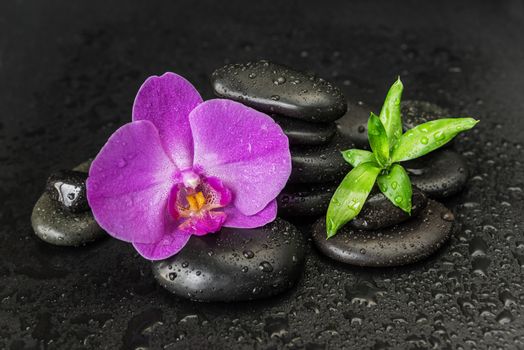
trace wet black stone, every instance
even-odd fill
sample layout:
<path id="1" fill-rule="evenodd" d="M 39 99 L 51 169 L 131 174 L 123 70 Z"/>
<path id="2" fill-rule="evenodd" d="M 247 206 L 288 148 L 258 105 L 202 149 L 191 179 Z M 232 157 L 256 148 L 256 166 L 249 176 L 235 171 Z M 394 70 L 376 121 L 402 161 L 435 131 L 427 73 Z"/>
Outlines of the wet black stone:
<path id="1" fill-rule="evenodd" d="M 34 206 L 31 218 L 32 227 L 36 235 L 45 242 L 55 245 L 64 246 L 79 246 L 95 240 L 106 235 L 96 222 L 90 210 L 76 213 L 71 212 L 67 210 L 58 202 L 52 199 L 46 191 L 39 199 Z"/>
<path id="2" fill-rule="evenodd" d="M 281 116 L 272 116 L 275 121 L 280 125 L 284 132 L 288 137 L 291 145 L 313 145 L 324 144 L 330 141 L 336 133 L 336 124 L 332 123 L 310 123 L 295 119 Z"/>
<path id="3" fill-rule="evenodd" d="M 372 231 L 358 230 L 352 228 L 347 225 L 340 230 L 336 236 L 326 240 L 325 218 L 319 219 L 313 228 L 313 240 L 318 249 L 324 254 L 331 258 L 344 263 L 361 266 L 398 266 L 412 263 L 427 257 L 435 252 L 449 239 L 453 222 L 453 217 L 449 210 L 441 204 L 430 199 L 428 205 L 419 216 L 403 223 L 389 228 Z"/>
<path id="4" fill-rule="evenodd" d="M 33 209 L 31 217 L 31 221 L 34 232 L 39 238 L 48 243 L 61 246 L 80 246 L 105 236 L 105 233 L 96 222 L 90 210 L 86 210 L 73 212 L 68 209 L 60 202 L 52 198 L 52 195 L 47 191 L 40 196 Z M 87 173 L 92 160 L 88 160 L 74 168 L 74 172 Z"/>
<path id="5" fill-rule="evenodd" d="M 292 167 L 292 172 L 288 183 L 327 183 L 341 180 L 350 170 L 351 166 L 342 158 L 341 151 L 354 148 L 354 145 L 349 139 L 338 133 L 328 144 L 308 147 L 291 147 Z"/>
<path id="6" fill-rule="evenodd" d="M 289 185 L 280 193 L 277 199 L 279 214 L 285 216 L 316 216 L 325 214 L 332 196 L 338 185 L 339 184 L 334 183 L 332 184 L 307 184 Z"/>
<path id="7" fill-rule="evenodd" d="M 251 229 L 243 229 L 223 228 L 220 232 L 199 237 L 193 235 L 183 250 L 171 258 L 153 263 L 153 273 L 160 284 L 169 291 L 181 297 L 202 301 L 235 301 L 265 298 L 282 292 L 292 287 L 300 276 L 303 268 L 305 244 L 302 234 L 291 224 L 278 218 L 273 222 L 261 228 Z"/>
<path id="8" fill-rule="evenodd" d="M 61 170 L 54 173 L 48 178 L 47 183 L 46 190 L 51 198 L 61 204 L 63 208 L 71 212 L 76 213 L 88 210 L 89 208 L 86 195 L 86 187 L 87 173 L 70 170 Z"/>
<path id="9" fill-rule="evenodd" d="M 334 121 L 344 114 L 346 110 L 346 102 L 341 90 L 329 82 L 313 75 L 297 71 L 288 67 L 266 61 L 259 61 L 242 64 L 229 64 L 212 72 L 211 81 L 215 94 L 221 97 L 239 101 L 261 111 L 287 116 L 311 122 L 325 123 Z"/>
<path id="10" fill-rule="evenodd" d="M 389 227 L 403 222 L 411 218 L 418 216 L 421 211 L 426 207 L 428 199 L 424 193 L 413 186 L 412 205 L 412 211 L 411 216 L 399 208 L 392 204 L 390 200 L 376 188 L 374 190 L 370 195 L 358 216 L 349 222 L 348 225 L 356 229 L 367 230 L 374 230 Z"/>
<path id="11" fill-rule="evenodd" d="M 468 170 L 466 162 L 463 156 L 452 150 L 448 149 L 440 149 L 420 158 L 410 161 L 401 163 L 408 172 L 413 184 L 432 198 L 442 198 L 451 196 L 461 191 L 466 183 L 468 176 Z"/>
<path id="12" fill-rule="evenodd" d="M 336 121 L 337 127 L 339 132 L 347 137 L 354 142 L 356 147 L 360 149 L 368 149 L 370 148 L 368 140 L 367 125 L 370 114 L 372 111 L 376 113 L 380 111 L 361 103 L 354 103 L 348 102 L 348 107 L 347 111 L 340 119 Z"/>
<path id="13" fill-rule="evenodd" d="M 435 120 L 443 118 L 449 118 L 449 110 L 432 103 L 425 101 L 410 100 L 406 100 L 401 102 L 401 108 L 402 120 L 404 131 L 426 122 Z"/>

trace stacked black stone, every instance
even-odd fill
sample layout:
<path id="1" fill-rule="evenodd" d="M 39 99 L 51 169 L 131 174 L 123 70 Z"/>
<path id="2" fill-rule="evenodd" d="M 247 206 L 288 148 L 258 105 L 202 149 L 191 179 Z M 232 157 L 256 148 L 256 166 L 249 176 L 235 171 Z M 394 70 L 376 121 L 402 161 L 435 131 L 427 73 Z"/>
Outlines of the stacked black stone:
<path id="1" fill-rule="evenodd" d="M 455 194 L 464 189 L 468 176 L 467 166 L 463 157 L 452 149 L 448 143 L 445 148 L 431 153 L 418 159 L 402 163 L 408 172 L 413 186 L 412 209 L 411 216 L 396 207 L 376 188 L 372 191 L 359 215 L 345 226 L 332 238 L 326 240 L 326 229 L 324 216 L 313 225 L 312 237 L 318 249 L 324 254 L 338 261 L 354 265 L 379 267 L 404 265 L 418 261 L 432 254 L 449 239 L 453 226 L 454 216 L 444 205 L 427 197 L 437 199 L 446 198 Z M 370 149 L 367 140 L 367 121 L 370 109 L 362 105 L 350 105 L 347 113 L 336 122 L 339 132 L 354 141 L 358 148 Z M 404 130 L 410 129 L 420 124 L 448 116 L 448 111 L 432 103 L 421 101 L 404 101 L 401 106 L 402 117 Z"/>
<path id="2" fill-rule="evenodd" d="M 266 61 L 259 61 L 242 64 L 229 64 L 216 70 L 212 75 L 211 81 L 215 94 L 220 97 L 235 100 L 269 115 L 280 125 L 289 139 L 292 159 L 292 172 L 288 184 L 278 198 L 279 214 L 286 216 L 315 216 L 324 214 L 334 190 L 338 184 L 351 168 L 342 158 L 340 151 L 355 147 L 349 137 L 338 131 L 335 121 L 344 115 L 347 109 L 346 99 L 340 90 L 330 82 L 311 74 L 300 72 L 284 66 Z"/>
<path id="3" fill-rule="evenodd" d="M 61 246 L 80 246 L 105 236 L 105 233 L 96 222 L 89 207 L 86 196 L 86 183 L 87 175 L 91 161 L 86 161 L 72 170 L 61 170 L 54 173 L 48 178 L 45 191 L 34 206 L 31 219 L 34 232 L 39 238 L 48 243 Z"/>

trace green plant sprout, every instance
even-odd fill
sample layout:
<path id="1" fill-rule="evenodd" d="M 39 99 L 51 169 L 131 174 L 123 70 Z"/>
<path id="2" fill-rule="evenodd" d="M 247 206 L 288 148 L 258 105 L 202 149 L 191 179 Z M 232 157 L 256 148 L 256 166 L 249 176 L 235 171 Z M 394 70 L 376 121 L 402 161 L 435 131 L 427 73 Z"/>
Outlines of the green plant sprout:
<path id="1" fill-rule="evenodd" d="M 412 186 L 406 170 L 398 163 L 420 157 L 441 147 L 450 141 L 459 133 L 472 128 L 479 122 L 472 118 L 448 118 L 435 120 L 421 124 L 403 133 L 402 128 L 400 105 L 403 87 L 399 77 L 389 90 L 379 116 L 371 113 L 368 123 L 368 137 L 371 151 L 356 149 L 351 149 L 341 152 L 344 159 L 354 167 L 345 177 L 340 184 L 332 197 L 327 211 L 326 222 L 327 238 L 334 236 L 341 227 L 358 215 L 374 185 L 376 181 L 380 190 L 393 204 L 411 215 L 412 201 Z"/>

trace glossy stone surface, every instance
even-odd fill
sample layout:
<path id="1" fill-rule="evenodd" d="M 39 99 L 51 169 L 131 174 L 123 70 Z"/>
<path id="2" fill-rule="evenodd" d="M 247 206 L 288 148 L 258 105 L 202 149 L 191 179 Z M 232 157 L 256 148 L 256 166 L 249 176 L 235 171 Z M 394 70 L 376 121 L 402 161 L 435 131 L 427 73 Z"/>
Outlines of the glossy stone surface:
<path id="1" fill-rule="evenodd" d="M 289 185 L 280 193 L 277 199 L 279 214 L 285 216 L 316 216 L 325 214 L 332 196 L 338 185 L 339 184 L 334 183 L 330 184 L 309 184 Z"/>
<path id="2" fill-rule="evenodd" d="M 408 172 L 413 186 L 417 187 L 424 192 L 430 197 L 435 198 L 445 198 L 459 193 L 464 187 L 469 176 L 467 164 L 463 156 L 452 150 L 448 149 L 440 149 L 420 158 L 410 161 L 401 163 Z"/>
<path id="3" fill-rule="evenodd" d="M 417 217 L 422 210 L 427 206 L 427 198 L 425 194 L 414 186 L 412 191 L 412 209 L 411 216 L 399 208 L 392 204 L 390 200 L 385 196 L 376 187 L 374 190 L 369 196 L 359 215 L 352 220 L 347 224 L 353 228 L 364 230 L 374 230 L 391 226 L 401 223 L 411 218 Z"/>
<path id="4" fill-rule="evenodd" d="M 340 180 L 350 171 L 351 167 L 343 158 L 340 152 L 347 149 L 354 148 L 354 144 L 342 135 L 337 133 L 332 140 L 328 144 L 324 145 L 305 147 L 297 146 L 291 148 L 292 172 L 288 183 L 326 183 Z"/>
<path id="5" fill-rule="evenodd" d="M 371 112 L 379 113 L 380 111 L 362 103 L 354 103 L 348 102 L 348 108 L 346 113 L 338 120 L 336 122 L 339 133 L 347 137 L 354 142 L 356 147 L 360 149 L 370 149 L 368 140 L 367 125 L 369 117 Z"/>
<path id="6" fill-rule="evenodd" d="M 75 213 L 67 210 L 58 202 L 52 199 L 46 191 L 39 199 L 34 206 L 31 218 L 32 227 L 36 235 L 45 242 L 55 245 L 64 246 L 79 246 L 94 241 L 99 238 L 106 236 L 105 232 L 101 229 L 94 219 L 90 210 Z"/>
<path id="7" fill-rule="evenodd" d="M 51 174 L 47 181 L 46 190 L 50 197 L 52 199 L 60 204 L 65 209 L 71 212 L 76 213 L 89 210 L 86 194 L 86 184 L 87 174 L 82 172 L 69 170 L 61 170 Z"/>
<path id="8" fill-rule="evenodd" d="M 89 209 L 72 211 L 55 199 L 54 200 L 47 190 L 40 197 L 34 206 L 31 216 L 31 223 L 35 234 L 44 241 L 51 244 L 61 246 L 79 246 L 94 241 L 107 235 L 96 222 L 90 210 Z M 89 170 L 90 165 L 92 160 L 90 159 L 73 168 L 75 180 L 84 178 L 80 174 L 86 174 Z"/>
<path id="9" fill-rule="evenodd" d="M 324 144 L 330 141 L 336 133 L 336 124 L 332 123 L 312 123 L 306 122 L 296 119 L 280 116 L 271 116 L 281 127 L 289 139 L 290 145 L 315 145 Z"/>
<path id="10" fill-rule="evenodd" d="M 177 296 L 202 301 L 238 301 L 264 298 L 281 293 L 294 285 L 300 276 L 304 265 L 305 244 L 302 234 L 290 223 L 281 219 L 275 221 L 261 228 L 245 229 L 223 228 L 220 232 L 199 237 L 193 236 L 181 252 L 171 258 L 153 263 L 153 272 L 155 277 L 162 286 Z"/>
<path id="11" fill-rule="evenodd" d="M 373 231 L 355 230 L 346 225 L 332 238 L 326 240 L 325 218 L 319 219 L 313 229 L 313 240 L 318 249 L 327 256 L 338 261 L 352 265 L 378 267 L 395 266 L 410 264 L 425 258 L 437 251 L 449 238 L 452 231 L 453 215 L 448 209 L 438 202 L 431 200 L 419 216 L 403 223 L 389 228 Z"/>
<path id="12" fill-rule="evenodd" d="M 402 124 L 403 123 L 404 130 L 410 129 L 418 125 L 422 124 L 426 122 L 443 118 L 450 118 L 450 112 L 445 108 L 439 106 L 433 103 L 425 101 L 411 100 L 403 100 L 401 104 Z"/>
<path id="13" fill-rule="evenodd" d="M 229 64 L 214 71 L 211 77 L 212 86 L 216 95 L 220 97 L 236 100 L 261 111 L 273 114 L 274 113 L 311 122 L 325 123 L 334 121 L 344 114 L 347 107 L 345 99 L 340 89 L 328 81 L 310 74 L 301 72 L 285 66 L 267 61 L 252 62 L 235 64 Z"/>

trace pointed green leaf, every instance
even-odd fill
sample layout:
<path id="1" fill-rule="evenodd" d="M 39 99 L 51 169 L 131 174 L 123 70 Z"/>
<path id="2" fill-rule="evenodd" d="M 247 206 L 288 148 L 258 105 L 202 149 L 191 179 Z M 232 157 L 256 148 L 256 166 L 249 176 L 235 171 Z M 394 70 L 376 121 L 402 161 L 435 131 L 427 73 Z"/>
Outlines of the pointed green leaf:
<path id="1" fill-rule="evenodd" d="M 392 162 L 396 162 L 410 160 L 424 155 L 444 145 L 452 139 L 459 133 L 470 129 L 476 125 L 478 121 L 472 118 L 446 118 L 428 122 L 417 126 L 403 134 L 392 154 Z"/>
<path id="2" fill-rule="evenodd" d="M 361 164 L 369 162 L 376 163 L 375 155 L 371 152 L 366 150 L 355 149 L 351 149 L 349 150 L 343 151 L 341 152 L 345 161 L 352 165 L 354 167 L 356 167 Z"/>
<path id="3" fill-rule="evenodd" d="M 394 164 L 391 168 L 389 174 L 382 174 L 377 177 L 377 182 L 381 191 L 393 204 L 411 215 L 412 201 L 412 186 L 408 174 L 402 166 L 398 164 Z"/>
<path id="4" fill-rule="evenodd" d="M 380 118 L 388 136 L 390 149 L 392 149 L 397 143 L 402 134 L 402 129 L 400 105 L 403 89 L 403 85 L 399 77 L 396 82 L 391 87 L 388 92 L 384 103 L 380 113 Z"/>
<path id="5" fill-rule="evenodd" d="M 385 129 L 381 121 L 378 116 L 373 113 L 372 112 L 368 121 L 368 137 L 371 148 L 374 154 L 376 159 L 380 165 L 385 166 L 389 163 L 389 146 L 388 137 Z"/>
<path id="6" fill-rule="evenodd" d="M 372 163 L 363 163 L 351 170 L 342 181 L 331 199 L 327 212 L 326 219 L 327 237 L 330 238 L 336 234 L 339 228 L 358 215 L 364 204 L 372 188 L 381 169 Z"/>

